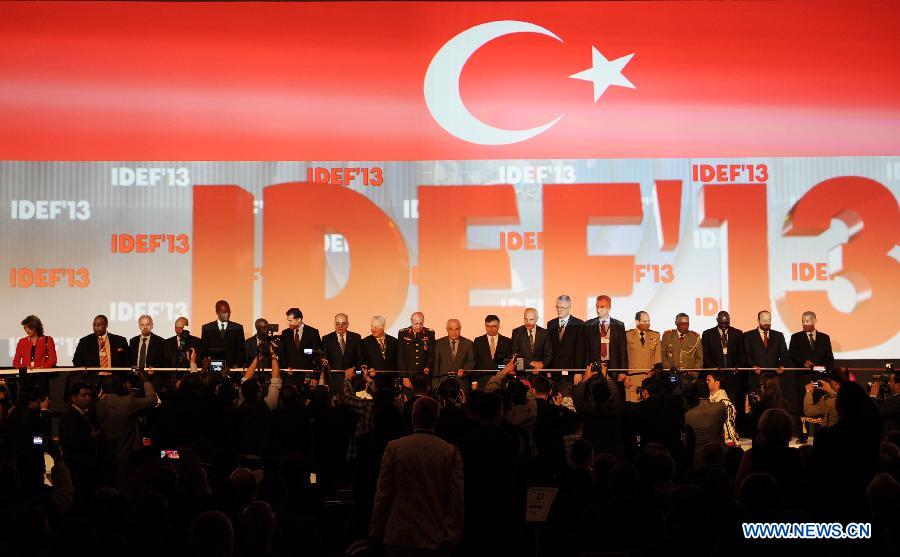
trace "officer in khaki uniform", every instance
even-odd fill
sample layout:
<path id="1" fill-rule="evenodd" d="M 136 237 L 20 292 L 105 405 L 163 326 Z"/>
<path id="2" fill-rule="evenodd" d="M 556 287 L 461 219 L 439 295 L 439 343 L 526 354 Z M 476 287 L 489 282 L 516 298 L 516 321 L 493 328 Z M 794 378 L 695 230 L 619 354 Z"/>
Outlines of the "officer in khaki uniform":
<path id="1" fill-rule="evenodd" d="M 659 332 L 650 330 L 650 315 L 645 311 L 638 311 L 635 316 L 635 322 L 636 328 L 625 332 L 629 369 L 638 370 L 629 372 L 628 381 L 626 385 L 626 400 L 632 402 L 638 402 L 637 387 L 641 386 L 643 381 L 647 376 L 650 369 L 662 362 L 661 338 Z"/>
<path id="2" fill-rule="evenodd" d="M 698 369 L 703 368 L 703 351 L 700 333 L 689 330 L 689 315 L 680 312 L 675 319 L 676 329 L 667 330 L 662 336 L 662 364 L 664 369 L 668 370 L 672 368 L 680 369 Z M 700 372 L 692 372 L 695 377 Z"/>
<path id="3" fill-rule="evenodd" d="M 420 312 L 416 312 L 411 315 L 411 326 L 398 330 L 398 370 L 410 372 L 424 372 L 428 373 L 432 370 L 434 362 L 435 331 L 424 326 L 424 315 Z M 411 387 L 408 378 L 404 376 L 403 383 L 407 388 Z"/>

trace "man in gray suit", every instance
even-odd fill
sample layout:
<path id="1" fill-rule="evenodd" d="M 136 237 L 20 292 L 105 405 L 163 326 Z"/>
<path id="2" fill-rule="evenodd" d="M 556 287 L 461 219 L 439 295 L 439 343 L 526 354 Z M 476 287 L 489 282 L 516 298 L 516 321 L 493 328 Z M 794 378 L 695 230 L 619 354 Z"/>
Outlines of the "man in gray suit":
<path id="1" fill-rule="evenodd" d="M 474 342 L 461 336 L 461 322 L 457 319 L 449 319 L 446 326 L 447 336 L 441 338 L 436 341 L 434 367 L 432 371 L 432 386 L 436 388 L 448 376 L 455 376 L 465 391 L 469 391 L 469 379 L 468 372 L 475 368 Z"/>
<path id="2" fill-rule="evenodd" d="M 685 424 L 693 430 L 694 444 L 694 469 L 702 467 L 702 455 L 703 449 L 707 444 L 716 443 L 724 446 L 723 429 L 727 415 L 727 410 L 723 403 L 709 401 L 710 391 L 707 381 L 697 381 L 696 383 L 699 401 L 698 405 L 687 412 L 685 416 Z"/>
<path id="3" fill-rule="evenodd" d="M 381 463 L 369 531 L 370 539 L 376 544 L 384 544 L 388 557 L 422 555 L 437 557 L 450 557 L 461 537 L 464 510 L 463 467 L 461 453 L 455 446 L 440 439 L 433 432 L 439 416 L 439 404 L 431 398 L 421 397 L 414 403 L 412 411 L 413 434 L 388 443 Z"/>

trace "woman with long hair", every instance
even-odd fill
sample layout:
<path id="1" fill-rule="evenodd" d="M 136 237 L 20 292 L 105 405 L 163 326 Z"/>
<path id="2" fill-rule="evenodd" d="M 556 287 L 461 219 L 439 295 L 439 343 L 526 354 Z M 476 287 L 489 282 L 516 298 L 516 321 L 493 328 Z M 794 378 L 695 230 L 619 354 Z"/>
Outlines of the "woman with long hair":
<path id="1" fill-rule="evenodd" d="M 752 395 L 748 395 L 745 404 L 745 409 L 747 416 L 748 435 L 751 439 L 756 437 L 760 418 L 765 411 L 770 409 L 777 408 L 787 411 L 788 407 L 787 403 L 783 395 L 779 379 L 774 373 L 766 373 L 761 378 L 760 383 L 761 393 L 758 398 Z"/>
<path id="2" fill-rule="evenodd" d="M 29 315 L 21 322 L 26 335 L 18 341 L 12 365 L 16 368 L 29 370 L 54 368 L 57 363 L 57 355 L 53 338 L 44 334 L 44 328 L 42 322 L 37 316 Z M 48 397 L 49 381 L 56 374 L 50 373 L 40 373 L 33 376 L 33 380 L 28 382 L 40 387 L 43 395 Z"/>

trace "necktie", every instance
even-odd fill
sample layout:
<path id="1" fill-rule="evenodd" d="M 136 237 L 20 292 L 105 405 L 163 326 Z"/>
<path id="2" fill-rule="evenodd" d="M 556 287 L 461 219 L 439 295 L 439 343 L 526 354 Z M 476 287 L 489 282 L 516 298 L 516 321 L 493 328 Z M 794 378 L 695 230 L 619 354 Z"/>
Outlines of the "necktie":
<path id="1" fill-rule="evenodd" d="M 300 350 L 300 334 L 299 329 L 295 329 L 294 341 L 297 352 L 301 351 Z"/>
<path id="2" fill-rule="evenodd" d="M 561 321 L 560 324 L 559 333 L 559 337 L 560 341 L 563 338 L 564 332 L 567 322 Z"/>
<path id="3" fill-rule="evenodd" d="M 495 336 L 489 336 L 490 342 L 490 351 L 492 360 L 495 356 L 496 343 Z"/>
<path id="4" fill-rule="evenodd" d="M 608 337 L 608 327 L 605 320 L 601 322 L 601 351 L 600 349 L 601 356 L 601 360 L 605 360 L 608 359 L 608 344 L 602 342 L 602 339 Z"/>
<path id="5" fill-rule="evenodd" d="M 769 331 L 765 330 L 763 332 L 763 337 L 764 347 L 768 348 L 768 332 Z"/>
<path id="6" fill-rule="evenodd" d="M 378 338 L 378 343 L 379 341 L 381 355 L 383 359 L 386 359 L 386 352 L 385 341 L 384 337 L 380 337 L 382 338 Z"/>
<path id="7" fill-rule="evenodd" d="M 815 340 L 812 332 L 808 333 L 808 336 L 811 348 L 814 350 L 815 348 Z"/>
<path id="8" fill-rule="evenodd" d="M 455 361 L 457 350 L 457 341 L 455 340 L 451 340 L 451 356 L 454 361 Z"/>
<path id="9" fill-rule="evenodd" d="M 221 324 L 220 335 L 223 340 L 224 340 L 225 336 L 226 326 L 225 322 Z"/>
<path id="10" fill-rule="evenodd" d="M 529 342 L 531 350 L 533 351 L 534 347 L 534 330 L 530 328 L 528 332 L 529 336 Z"/>
<path id="11" fill-rule="evenodd" d="M 109 368 L 110 366 L 109 356 L 107 352 L 106 346 L 106 342 L 105 338 L 101 337 L 100 336 L 99 340 L 100 364 L 102 368 Z"/>
<path id="12" fill-rule="evenodd" d="M 142 337 L 141 344 L 137 366 L 140 369 L 144 369 L 146 364 L 147 342 L 146 338 Z"/>
<path id="13" fill-rule="evenodd" d="M 728 338 L 728 334 L 727 329 L 722 332 L 721 337 L 721 344 L 724 349 L 727 345 Z"/>
<path id="14" fill-rule="evenodd" d="M 645 336 L 644 331 L 641 331 L 640 334 L 640 342 L 642 346 L 642 348 L 645 344 Z"/>
<path id="15" fill-rule="evenodd" d="M 339 344 L 341 353 L 343 354 L 345 350 L 345 343 L 344 334 L 340 334 L 339 337 Z"/>
<path id="16" fill-rule="evenodd" d="M 679 340 L 682 345 L 683 343 L 684 333 L 679 333 Z"/>

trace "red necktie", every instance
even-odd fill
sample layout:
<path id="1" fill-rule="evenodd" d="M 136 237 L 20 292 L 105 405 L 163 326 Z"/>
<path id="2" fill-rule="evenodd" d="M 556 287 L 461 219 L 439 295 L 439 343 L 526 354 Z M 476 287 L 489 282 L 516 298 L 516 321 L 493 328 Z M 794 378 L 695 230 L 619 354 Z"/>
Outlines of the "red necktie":
<path id="1" fill-rule="evenodd" d="M 301 351 L 300 350 L 300 334 L 299 329 L 295 329 L 295 336 L 294 341 L 297 352 Z"/>
<path id="2" fill-rule="evenodd" d="M 604 320 L 601 324 L 601 348 L 600 352 L 602 361 L 608 358 L 608 344 L 602 342 L 602 340 L 608 336 L 608 328 Z"/>
<path id="3" fill-rule="evenodd" d="M 768 331 L 766 330 L 763 331 L 764 336 L 763 341 L 766 348 L 768 347 Z"/>

